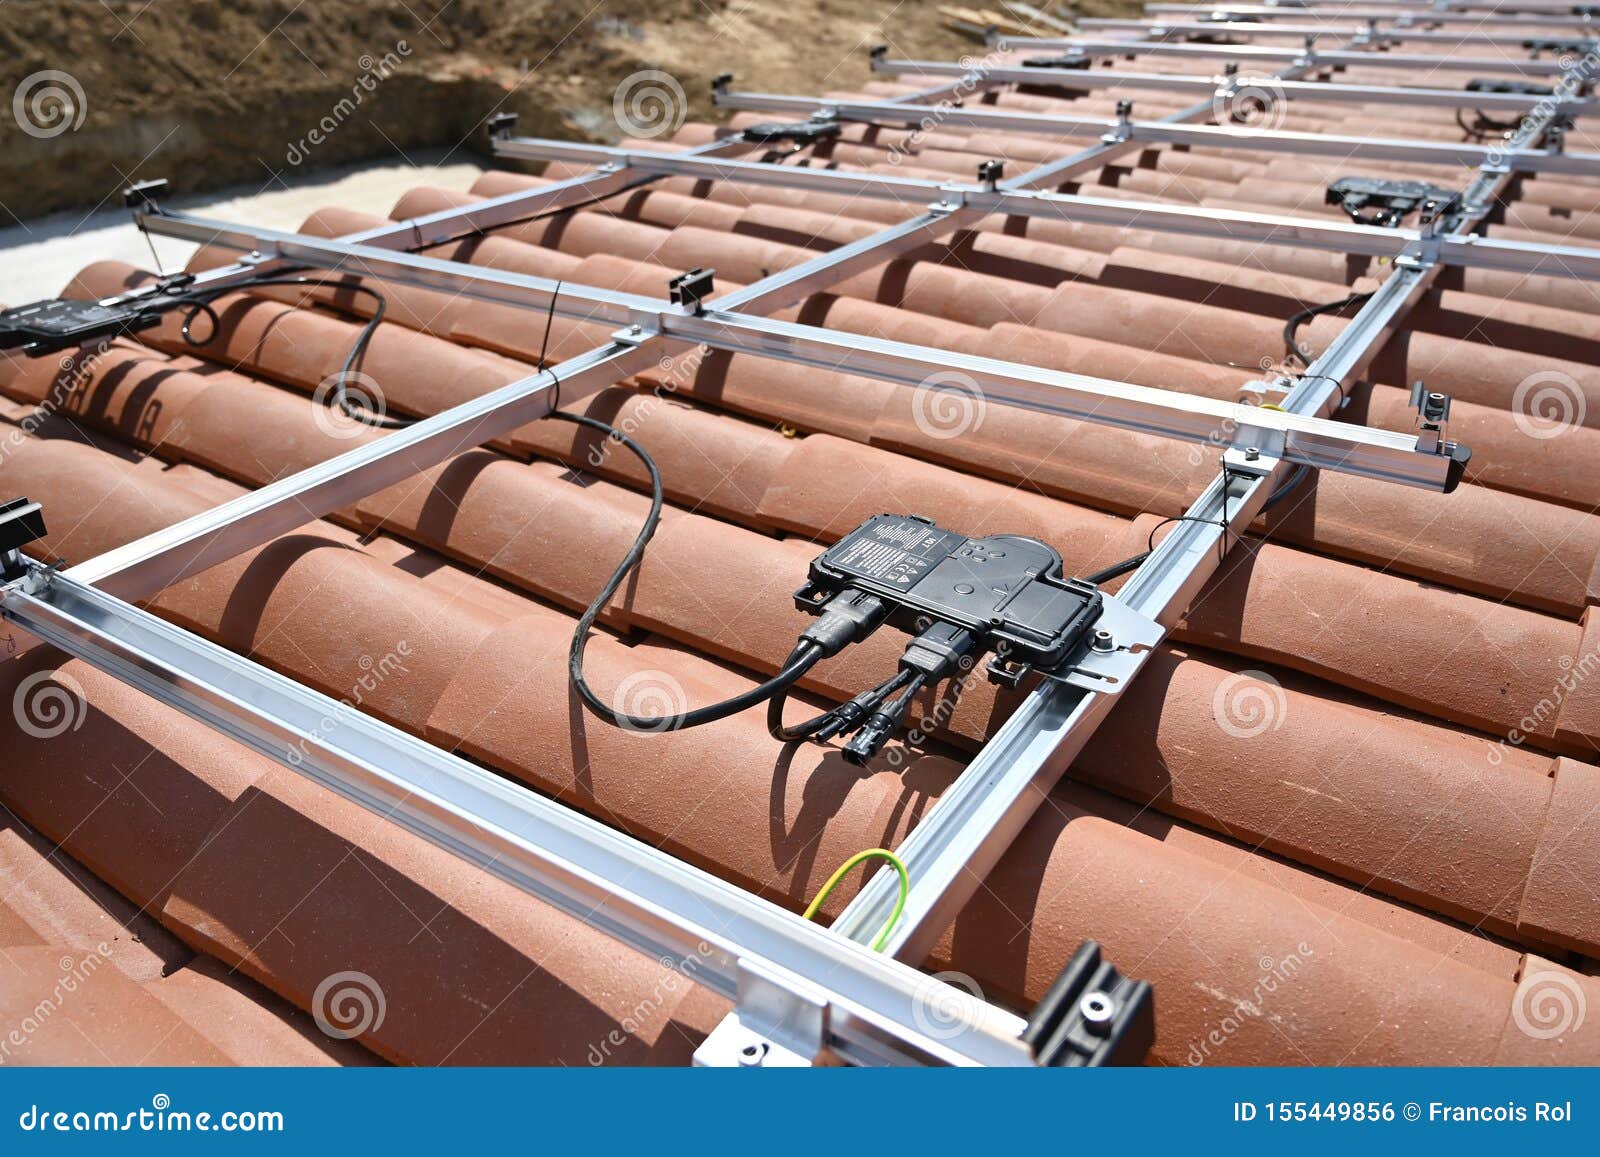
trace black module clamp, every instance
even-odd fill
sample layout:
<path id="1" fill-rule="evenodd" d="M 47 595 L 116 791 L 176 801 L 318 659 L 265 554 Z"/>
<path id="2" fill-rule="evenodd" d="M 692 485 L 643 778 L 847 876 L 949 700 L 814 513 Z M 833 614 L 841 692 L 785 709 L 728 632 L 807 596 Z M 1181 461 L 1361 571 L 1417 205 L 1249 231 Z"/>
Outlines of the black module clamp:
<path id="1" fill-rule="evenodd" d="M 23 547 L 44 537 L 47 532 L 40 504 L 23 497 L 0 503 L 0 581 L 9 581 L 20 577 L 25 571 L 20 552 Z"/>
<path id="2" fill-rule="evenodd" d="M 1325 204 L 1340 206 L 1357 224 L 1394 228 L 1411 212 L 1420 211 L 1420 221 L 1425 224 L 1455 211 L 1460 205 L 1460 193 L 1423 182 L 1347 176 L 1336 181 L 1327 188 Z"/>
<path id="3" fill-rule="evenodd" d="M 1131 980 L 1102 958 L 1100 944 L 1085 940 L 1033 1010 L 1021 1038 L 1033 1049 L 1036 1064 L 1043 1067 L 1081 1067 L 1139 1065 L 1154 1043 L 1155 1030 L 1153 990 L 1149 982 Z"/>
<path id="4" fill-rule="evenodd" d="M 670 302 L 691 313 L 698 314 L 703 312 L 703 300 L 714 292 L 713 280 L 716 270 L 708 268 L 696 268 L 679 275 L 668 282 Z"/>

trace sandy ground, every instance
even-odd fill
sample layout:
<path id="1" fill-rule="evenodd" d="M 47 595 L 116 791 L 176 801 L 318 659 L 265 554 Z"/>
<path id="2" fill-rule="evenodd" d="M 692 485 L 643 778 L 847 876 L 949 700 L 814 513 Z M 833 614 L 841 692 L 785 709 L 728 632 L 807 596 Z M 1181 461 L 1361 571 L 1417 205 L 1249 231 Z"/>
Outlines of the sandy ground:
<path id="1" fill-rule="evenodd" d="M 332 205 L 385 216 L 403 192 L 421 184 L 466 190 L 482 170 L 481 163 L 458 156 L 447 158 L 418 154 L 414 164 L 363 165 L 292 177 L 264 191 L 258 186 L 244 186 L 207 195 L 172 198 L 170 206 L 225 220 L 294 232 L 314 210 Z M 146 238 L 131 224 L 129 213 L 113 200 L 101 208 L 63 213 L 0 230 L 0 268 L 4 268 L 3 295 L 10 305 L 56 296 L 75 273 L 95 260 L 119 260 L 154 269 L 151 242 L 165 269 L 180 268 L 197 247 L 171 238 Z"/>

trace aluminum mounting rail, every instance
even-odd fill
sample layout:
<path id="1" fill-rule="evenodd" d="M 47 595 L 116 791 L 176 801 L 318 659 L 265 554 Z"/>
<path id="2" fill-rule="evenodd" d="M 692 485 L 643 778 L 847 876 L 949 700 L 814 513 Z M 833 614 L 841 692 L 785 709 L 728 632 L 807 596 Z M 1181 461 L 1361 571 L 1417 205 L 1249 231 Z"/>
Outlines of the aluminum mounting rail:
<path id="1" fill-rule="evenodd" d="M 1242 63 L 1288 63 L 1308 59 L 1319 66 L 1389 68 L 1434 71 L 1465 71 L 1489 75 L 1512 72 L 1528 76 L 1556 76 L 1566 71 L 1559 60 L 1510 59 L 1492 56 L 1455 57 L 1451 56 L 1334 50 L 1321 52 L 1247 44 L 1237 45 L 1151 41 L 1094 40 L 1081 37 L 1024 37 L 997 35 L 991 43 L 998 51 L 1058 51 L 1079 52 L 1093 56 L 1163 56 L 1180 58 L 1237 60 Z"/>
<path id="2" fill-rule="evenodd" d="M 1391 258 L 1433 247 L 1444 263 L 1594 280 L 1600 278 L 1600 249 L 1529 242 L 1494 240 L 1473 235 L 1438 236 L 1412 229 L 1394 229 L 1335 220 L 1186 205 L 1169 205 L 1039 191 L 938 182 L 898 175 L 800 167 L 527 138 L 511 138 L 496 145 L 504 156 L 639 168 L 642 172 L 818 191 L 918 205 L 933 203 L 981 213 L 1063 220 Z M 1146 134 L 1137 139 L 1227 142 L 1234 130 L 1210 126 L 1195 137 L 1195 127 L 1149 122 Z M 1310 143 L 1338 139 L 1300 133 Z M 1508 153 L 1532 154 L 1535 150 L 1511 149 Z"/>
<path id="3" fill-rule="evenodd" d="M 733 309 L 716 302 L 696 313 L 663 300 L 412 254 L 216 223 L 180 215 L 153 214 L 141 220 L 152 232 L 269 255 L 289 261 L 490 301 L 620 327 L 619 343 L 625 346 L 653 336 L 917 386 L 950 371 L 967 376 L 994 402 L 1197 443 L 1213 441 L 1219 425 L 1236 429 L 1239 442 L 1309 465 L 1434 489 L 1452 489 L 1461 472 L 1448 456 L 1421 449 L 1415 436 L 1316 418 L 1303 418 L 1271 410 L 852 333 L 844 333 L 737 312 L 738 290 L 728 296 Z M 583 397 L 574 382 L 563 380 L 563 398 Z M 769 305 L 777 299 L 765 288 L 761 290 Z"/>
<path id="4" fill-rule="evenodd" d="M 1043 680 L 989 740 L 896 850 L 912 882 L 904 909 L 883 950 L 914 961 L 924 958 L 1003 855 L 1109 711 L 1111 698 L 1066 683 Z M 1117 593 L 1117 602 L 1168 629 L 1184 614 L 1229 547 L 1289 476 L 1282 460 L 1244 461 L 1232 450 L 1224 453 L 1224 469 Z M 1427 259 L 1400 265 L 1298 379 L 1281 402 L 1287 410 L 1304 415 L 1328 413 L 1434 282 L 1443 266 Z M 897 883 L 889 873 L 875 873 L 831 927 L 861 942 L 875 935 L 896 905 Z M 1511 175 L 1485 168 L 1463 194 L 1465 209 L 1452 227 L 1465 232 L 1478 222 L 1511 180 Z M 1521 147 L 1536 142 L 1549 124 L 1549 117 L 1530 118 L 1511 141 Z M 1142 665 L 1148 652 L 1133 657 Z"/>
<path id="5" fill-rule="evenodd" d="M 1221 22 L 1200 20 L 1117 18 L 1084 18 L 1077 22 L 1080 30 L 1140 32 L 1153 37 L 1175 34 L 1303 40 L 1307 37 L 1345 39 L 1357 45 L 1393 43 L 1427 43 L 1524 48 L 1530 40 L 1550 39 L 1592 41 L 1594 36 L 1564 35 L 1551 37 L 1523 34 L 1498 35 L 1492 32 L 1454 32 L 1358 26 L 1333 27 L 1315 24 L 1277 24 L 1269 22 Z"/>
<path id="6" fill-rule="evenodd" d="M 731 999 L 768 988 L 783 994 L 815 994 L 814 1015 L 790 1016 L 793 1004 L 778 998 L 770 1031 L 859 1064 L 905 1063 L 1016 1066 L 1034 1063 L 1017 1016 L 963 993 L 939 998 L 959 1023 L 928 1026 L 925 1007 L 933 981 L 912 967 L 861 946 L 678 859 L 211 643 L 76 579 L 32 564 L 27 575 L 0 590 L 0 617 L 501 879 Z"/>
<path id="7" fill-rule="evenodd" d="M 1286 80 L 1272 82 L 1273 95 L 1290 100 L 1369 103 L 1386 105 L 1467 109 L 1520 115 L 1548 107 L 1563 116 L 1586 116 L 1600 109 L 1600 101 L 1588 97 L 1539 96 L 1510 93 L 1469 92 L 1464 90 L 1341 84 L 1312 81 Z M 984 65 L 982 75 L 994 82 L 1024 85 L 1052 85 L 1075 90 L 1110 89 L 1140 89 L 1204 95 L 1227 95 L 1236 84 L 1260 83 L 1261 77 L 1198 77 L 1186 75 Z M 888 74 L 931 77 L 966 74 L 972 70 L 956 62 L 905 60 L 874 57 L 872 70 Z"/>
<path id="8" fill-rule="evenodd" d="M 1465 143 L 1346 136 L 1322 133 L 1089 117 L 1078 117 L 1004 110 L 988 105 L 953 107 L 891 102 L 822 99 L 817 97 L 718 90 L 714 99 L 718 107 L 749 111 L 785 112 L 801 116 L 831 116 L 846 122 L 914 128 L 933 115 L 943 127 L 1056 136 L 1101 136 L 1116 132 L 1133 141 L 1304 155 L 1326 155 L 1357 160 L 1460 164 L 1476 168 L 1496 160 L 1516 171 L 1600 176 L 1600 153 L 1568 153 L 1545 149 L 1521 149 Z M 496 152 L 516 157 L 522 140 L 513 137 L 509 143 L 496 142 Z"/>

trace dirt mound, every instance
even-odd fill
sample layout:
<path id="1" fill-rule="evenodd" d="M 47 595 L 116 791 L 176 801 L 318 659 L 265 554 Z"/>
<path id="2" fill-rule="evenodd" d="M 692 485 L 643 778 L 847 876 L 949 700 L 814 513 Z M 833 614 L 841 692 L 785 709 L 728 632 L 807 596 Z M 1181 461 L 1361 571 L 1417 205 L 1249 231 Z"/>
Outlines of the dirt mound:
<path id="1" fill-rule="evenodd" d="M 692 116 L 709 116 L 709 78 L 732 70 L 753 88 L 810 93 L 857 84 L 866 75 L 866 47 L 888 40 L 897 52 L 953 58 L 974 46 L 943 27 L 934 5 L 834 0 L 654 0 L 647 6 L 585 0 L 241 0 L 110 0 L 93 4 L 63 4 L 56 0 L 11 0 L 0 7 L 0 94 L 12 94 L 11 116 L 0 110 L 0 203 L 17 220 L 56 209 L 107 203 L 131 180 L 163 175 L 185 191 L 258 181 L 266 188 L 287 170 L 404 153 L 427 145 L 482 150 L 481 120 L 494 109 L 517 112 L 528 133 L 605 140 L 620 136 L 613 99 L 664 91 Z M 672 83 L 634 80 L 647 69 L 667 74 Z"/>

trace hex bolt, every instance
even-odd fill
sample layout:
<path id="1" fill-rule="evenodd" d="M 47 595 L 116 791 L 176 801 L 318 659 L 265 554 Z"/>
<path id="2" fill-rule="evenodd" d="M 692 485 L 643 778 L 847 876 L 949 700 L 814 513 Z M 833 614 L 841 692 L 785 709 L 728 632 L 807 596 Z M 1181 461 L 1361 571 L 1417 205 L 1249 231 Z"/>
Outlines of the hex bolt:
<path id="1" fill-rule="evenodd" d="M 739 1064 L 743 1067 L 758 1067 L 762 1065 L 769 1047 L 766 1043 L 758 1043 L 754 1042 L 744 1046 L 740 1051 Z"/>
<path id="2" fill-rule="evenodd" d="M 1260 456 L 1260 450 L 1256 447 L 1247 447 L 1244 452 L 1244 460 L 1252 462 L 1259 460 Z"/>
<path id="3" fill-rule="evenodd" d="M 1112 633 L 1104 628 L 1098 628 L 1091 634 L 1091 649 L 1097 652 L 1106 653 L 1115 649 L 1115 642 Z"/>

